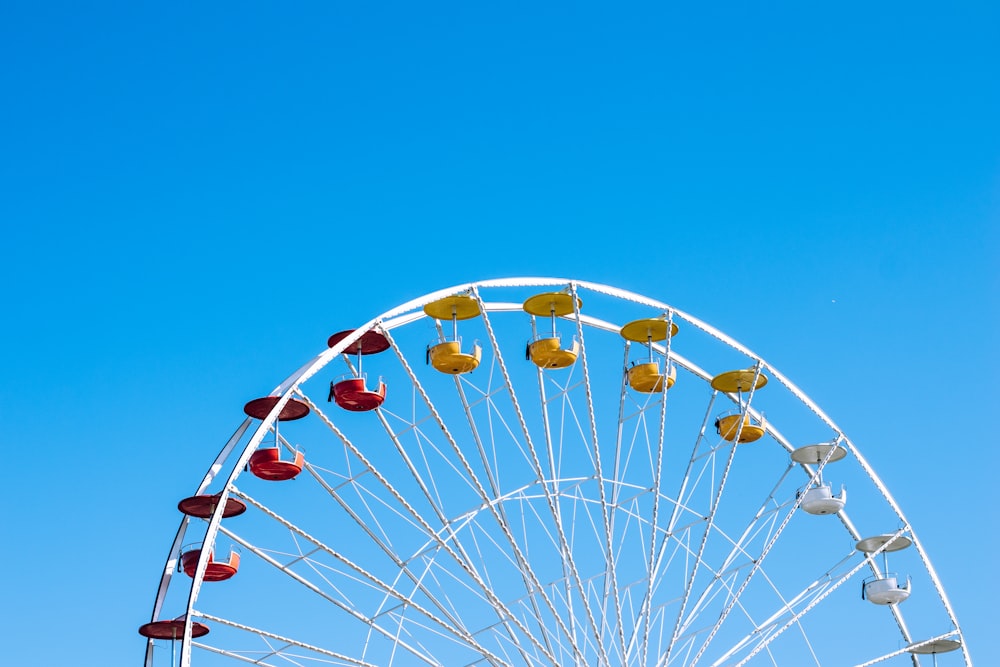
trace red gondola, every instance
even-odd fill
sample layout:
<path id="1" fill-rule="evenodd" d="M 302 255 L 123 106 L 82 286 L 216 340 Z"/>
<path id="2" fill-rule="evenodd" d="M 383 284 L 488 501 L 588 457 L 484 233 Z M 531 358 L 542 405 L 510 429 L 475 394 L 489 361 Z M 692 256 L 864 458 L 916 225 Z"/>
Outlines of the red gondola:
<path id="1" fill-rule="evenodd" d="M 279 447 L 269 447 L 263 449 L 259 449 L 252 454 L 248 464 L 249 469 L 252 474 L 261 479 L 271 481 L 283 481 L 292 479 L 301 473 L 304 463 L 304 456 L 301 451 L 297 451 L 293 461 L 281 460 Z"/>
<path id="2" fill-rule="evenodd" d="M 343 351 L 344 354 L 353 354 L 357 356 L 357 369 L 340 381 L 331 382 L 328 402 L 335 402 L 344 409 L 357 412 L 368 411 L 378 408 L 385 401 L 386 385 L 380 378 L 376 390 L 369 389 L 366 384 L 366 378 L 362 371 L 362 355 L 377 354 L 390 348 L 389 340 L 382 334 L 371 330 L 363 334 Z M 353 333 L 355 330 L 345 330 L 332 335 L 328 340 L 328 346 L 333 347 Z"/>
<path id="3" fill-rule="evenodd" d="M 223 581 L 234 576 L 238 570 L 240 562 L 240 554 L 232 549 L 228 562 L 214 561 L 214 554 L 210 552 L 203 579 L 207 582 Z M 197 569 L 197 565 L 202 549 L 196 548 L 184 552 L 181 556 L 181 566 L 186 575 L 193 578 Z"/>

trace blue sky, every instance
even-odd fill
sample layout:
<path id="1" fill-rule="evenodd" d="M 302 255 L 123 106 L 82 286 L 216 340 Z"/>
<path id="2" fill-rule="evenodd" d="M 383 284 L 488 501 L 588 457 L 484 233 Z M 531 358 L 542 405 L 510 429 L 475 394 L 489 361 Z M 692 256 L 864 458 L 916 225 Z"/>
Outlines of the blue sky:
<path id="1" fill-rule="evenodd" d="M 988 2 L 811 5 L 518 3 L 360 4 L 48 3 L 7 2 L 0 11 L 0 223 L 3 229 L 2 417 L 9 472 L 0 496 L 8 510 L 0 576 L 11 663 L 99 665 L 139 662 L 143 646 L 134 629 L 145 620 L 178 517 L 173 504 L 190 491 L 239 420 L 242 403 L 266 392 L 323 346 L 326 336 L 434 289 L 470 280 L 519 275 L 567 276 L 611 284 L 659 298 L 718 327 L 765 357 L 803 388 L 856 442 L 901 504 L 929 551 L 980 664 L 1000 660 L 990 641 L 997 523 L 990 513 L 995 465 L 993 384 L 1000 365 L 992 334 L 1000 322 L 1000 9 Z"/>

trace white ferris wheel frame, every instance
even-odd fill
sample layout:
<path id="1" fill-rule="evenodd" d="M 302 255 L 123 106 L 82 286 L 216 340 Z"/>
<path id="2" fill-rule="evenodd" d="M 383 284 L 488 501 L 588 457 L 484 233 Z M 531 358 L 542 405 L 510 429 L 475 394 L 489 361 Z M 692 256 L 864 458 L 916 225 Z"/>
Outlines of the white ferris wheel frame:
<path id="1" fill-rule="evenodd" d="M 238 491 L 235 483 L 251 456 L 274 426 L 278 416 L 290 399 L 304 400 L 314 410 L 315 406 L 298 388 L 344 352 L 367 331 L 377 329 L 390 339 L 392 329 L 429 317 L 421 310 L 424 305 L 458 293 L 469 293 L 479 301 L 487 329 L 492 333 L 487 314 L 522 310 L 521 303 L 483 301 L 479 289 L 543 287 L 568 289 L 573 296 L 581 289 L 655 309 L 698 329 L 751 359 L 758 374 L 764 371 L 783 386 L 836 434 L 834 443 L 846 448 L 899 519 L 901 526 L 878 551 L 870 554 L 771 635 L 772 640 L 861 568 L 867 566 L 877 575 L 879 566 L 874 558 L 904 532 L 912 542 L 954 629 L 935 637 L 914 643 L 902 615 L 894 605 L 889 608 L 902 635 L 909 643 L 907 647 L 878 657 L 859 666 L 873 665 L 925 644 L 944 639 L 959 639 L 966 665 L 972 664 L 956 615 L 934 568 L 915 532 L 896 501 L 861 453 L 830 417 L 790 380 L 761 357 L 727 335 L 697 318 L 663 302 L 623 289 L 575 279 L 526 277 L 487 280 L 454 285 L 411 300 L 367 322 L 299 368 L 269 394 L 279 398 L 269 413 L 256 427 L 228 471 L 215 508 L 208 522 L 203 541 L 204 545 L 213 545 L 220 531 L 239 542 L 239 537 L 223 529 L 221 522 L 227 499 L 236 494 L 267 513 L 266 508 Z M 241 626 L 235 622 L 194 610 L 209 561 L 209 549 L 203 549 L 198 559 L 186 605 L 180 655 L 180 667 L 190 667 L 193 646 L 223 653 L 211 646 L 200 645 L 191 638 L 194 617 L 251 631 L 276 641 L 298 646 L 352 664 L 369 664 L 354 658 L 258 629 Z M 173 576 L 177 571 L 183 542 L 192 517 L 183 516 L 165 564 L 154 602 L 152 620 L 158 620 Z M 228 440 L 198 485 L 196 493 L 201 495 L 222 475 L 228 461 L 255 420 L 247 416 Z M 711 381 L 712 375 L 669 348 L 669 339 L 657 349 L 667 354 L 670 361 L 705 381 Z M 621 326 L 583 314 L 577 306 L 572 316 L 578 328 L 585 326 L 617 333 Z M 769 435 L 791 454 L 794 447 L 770 422 L 763 425 Z M 837 516 L 853 540 L 861 540 L 863 536 L 843 511 Z M 144 665 L 152 667 L 154 639 L 148 639 Z M 691 593 L 692 573 L 678 617 L 678 623 Z M 581 353 L 586 388 L 589 397 L 590 385 L 586 369 L 586 350 Z M 772 545 L 791 516 L 791 511 L 770 539 Z M 750 404 L 748 397 L 745 411 L 759 420 L 761 416 Z M 737 665 L 742 665 L 767 645 L 759 645 Z M 817 467 L 822 469 L 835 448 L 830 448 L 830 452 Z M 499 615 L 503 616 L 503 602 L 498 599 Z M 802 465 L 811 475 L 815 476 L 812 466 Z M 712 635 L 724 619 L 725 613 L 713 629 Z M 594 424 L 592 404 L 589 423 Z M 337 427 L 322 417 L 335 432 Z M 678 626 L 670 644 L 677 640 Z M 231 655 L 241 660 L 254 662 L 244 657 Z M 702 650 L 711 640 L 711 634 L 703 645 Z M 659 444 L 662 448 L 662 429 Z"/>

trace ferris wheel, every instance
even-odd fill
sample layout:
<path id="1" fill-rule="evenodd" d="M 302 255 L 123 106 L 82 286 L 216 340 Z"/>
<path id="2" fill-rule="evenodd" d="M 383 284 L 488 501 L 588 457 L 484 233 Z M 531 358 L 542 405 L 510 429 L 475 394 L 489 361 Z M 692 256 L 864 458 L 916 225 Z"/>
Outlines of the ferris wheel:
<path id="1" fill-rule="evenodd" d="M 824 412 L 773 366 L 722 332 L 663 302 L 616 288 L 576 280 L 517 278 L 464 284 L 422 296 L 362 324 L 339 322 L 321 352 L 265 396 L 247 401 L 241 421 L 191 495 L 178 502 L 181 518 L 155 597 L 151 620 L 138 630 L 146 639 L 145 665 L 603 665 L 607 666 L 876 665 L 972 665 L 958 620 L 915 530 L 858 449 Z"/>

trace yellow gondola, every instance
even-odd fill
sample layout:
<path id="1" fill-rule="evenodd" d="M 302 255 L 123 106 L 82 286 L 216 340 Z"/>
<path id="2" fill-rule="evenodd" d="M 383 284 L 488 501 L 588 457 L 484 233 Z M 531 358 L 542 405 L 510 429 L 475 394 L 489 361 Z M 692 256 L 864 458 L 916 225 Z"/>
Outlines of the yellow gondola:
<path id="1" fill-rule="evenodd" d="M 569 348 L 562 347 L 560 336 L 556 329 L 556 317 L 571 315 L 582 307 L 581 300 L 569 294 L 564 292 L 554 292 L 535 295 L 524 302 L 523 309 L 531 315 L 551 318 L 551 333 L 537 334 L 528 344 L 526 356 L 539 367 L 545 369 L 558 369 L 570 366 L 577 360 L 581 344 L 575 339 Z"/>
<path id="2" fill-rule="evenodd" d="M 454 375 L 471 372 L 478 367 L 482 356 L 482 347 L 476 342 L 468 353 L 461 350 L 461 340 L 458 336 L 457 325 L 458 320 L 470 319 L 481 315 L 479 303 L 470 295 L 452 295 L 427 304 L 422 308 L 427 315 L 440 321 L 452 320 L 452 340 L 447 339 L 442 332 L 440 341 L 427 345 L 427 361 L 432 367 L 441 372 Z"/>
<path id="3" fill-rule="evenodd" d="M 619 332 L 627 340 L 642 344 L 647 347 L 648 355 L 641 361 L 634 361 L 627 370 L 627 383 L 636 391 L 643 393 L 661 392 L 672 387 L 676 379 L 676 370 L 668 360 L 666 373 L 661 367 L 659 359 L 654 356 L 653 343 L 663 341 L 677 333 L 678 326 L 661 317 L 636 320 L 623 326 Z"/>
<path id="4" fill-rule="evenodd" d="M 482 352 L 481 346 L 477 343 L 473 345 L 471 352 L 467 353 L 461 351 L 461 339 L 453 341 L 447 341 L 431 345 L 428 349 L 428 360 L 432 367 L 441 372 L 448 374 L 459 374 L 471 372 L 477 368 L 481 360 Z"/>
<path id="5" fill-rule="evenodd" d="M 746 443 L 755 441 L 761 438 L 765 432 L 763 425 L 751 419 L 750 415 L 743 415 L 743 425 L 740 429 L 740 413 L 736 413 L 720 416 L 715 423 L 717 431 L 722 438 L 731 442 L 736 441 L 738 435 L 738 443 Z"/>
<path id="6" fill-rule="evenodd" d="M 579 353 L 579 342 L 574 340 L 570 349 L 562 348 L 560 336 L 547 336 L 535 339 L 528 345 L 528 356 L 539 368 L 555 369 L 567 367 L 575 363 Z"/>
<path id="7" fill-rule="evenodd" d="M 664 391 L 664 379 L 666 379 L 666 389 L 672 388 L 676 379 L 676 368 L 671 365 L 668 373 L 663 373 L 658 361 L 637 363 L 629 367 L 627 371 L 627 380 L 630 387 L 641 393 L 652 393 Z"/>
<path id="8" fill-rule="evenodd" d="M 731 442 L 738 440 L 739 443 L 753 442 L 761 438 L 765 432 L 763 423 L 751 418 L 745 411 L 745 406 L 741 410 L 721 415 L 715 421 L 716 429 L 721 437 Z M 715 376 L 710 383 L 713 389 L 722 392 L 738 394 L 738 404 L 743 405 L 742 393 L 758 390 L 767 384 L 768 378 L 756 369 L 752 367 L 747 369 L 741 369 L 724 372 Z"/>

